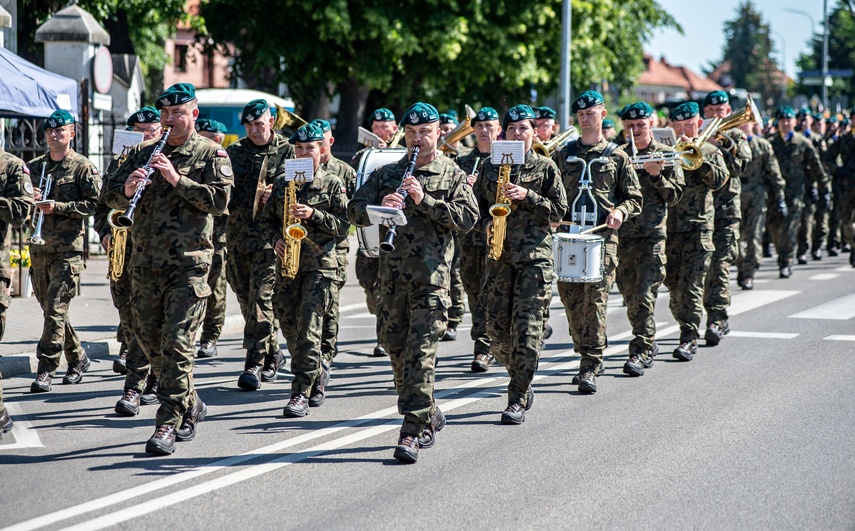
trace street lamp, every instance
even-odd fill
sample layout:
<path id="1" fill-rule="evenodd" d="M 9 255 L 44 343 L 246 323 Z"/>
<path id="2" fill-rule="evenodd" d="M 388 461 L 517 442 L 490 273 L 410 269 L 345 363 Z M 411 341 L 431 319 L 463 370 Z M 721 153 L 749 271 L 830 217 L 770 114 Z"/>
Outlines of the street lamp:
<path id="1" fill-rule="evenodd" d="M 828 42 L 829 38 L 827 4 L 827 0 L 823 0 L 823 10 L 824 28 L 823 43 L 821 80 L 822 84 L 822 98 L 824 110 L 828 108 L 828 88 L 826 82 L 828 75 Z M 801 15 L 807 17 L 811 23 L 811 40 L 816 35 L 815 24 L 815 20 L 808 12 L 801 10 L 789 8 L 784 8 L 783 11 Z"/>
<path id="2" fill-rule="evenodd" d="M 785 72 L 786 64 L 786 57 L 785 36 L 781 32 L 775 31 L 769 31 L 779 39 L 781 47 L 781 60 L 782 68 L 780 69 L 781 77 L 781 105 L 783 105 L 786 99 L 786 94 L 787 76 Z"/>

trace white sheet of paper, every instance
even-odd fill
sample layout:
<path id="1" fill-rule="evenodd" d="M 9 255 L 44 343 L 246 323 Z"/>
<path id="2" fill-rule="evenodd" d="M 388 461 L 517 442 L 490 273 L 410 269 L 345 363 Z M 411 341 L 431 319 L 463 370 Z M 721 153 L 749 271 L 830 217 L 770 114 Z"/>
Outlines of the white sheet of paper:
<path id="1" fill-rule="evenodd" d="M 119 155 L 123 153 L 124 148 L 129 147 L 133 147 L 140 143 L 144 140 L 144 133 L 140 132 L 120 130 L 115 130 L 113 140 L 113 154 Z"/>
<path id="2" fill-rule="evenodd" d="M 495 165 L 508 164 L 523 164 L 525 156 L 524 147 L 524 142 L 520 141 L 494 141 L 491 146 L 491 164 Z"/>
<path id="3" fill-rule="evenodd" d="M 380 144 L 380 137 L 365 128 L 360 126 L 358 129 L 358 142 L 363 145 L 368 147 L 379 148 Z"/>
<path id="4" fill-rule="evenodd" d="M 676 145 L 676 136 L 675 131 L 671 128 L 653 128 L 652 133 L 655 141 L 673 147 Z"/>
<path id="5" fill-rule="evenodd" d="M 365 208 L 366 209 L 366 210 L 372 225 L 380 225 L 389 226 L 392 222 L 393 224 L 403 226 L 407 224 L 407 219 L 402 210 L 396 208 L 370 205 Z"/>
<path id="6" fill-rule="evenodd" d="M 297 159 L 290 159 L 285 162 L 285 181 L 293 181 L 300 174 L 305 181 L 310 183 L 313 179 L 314 169 L 313 159 L 309 158 L 301 158 Z"/>

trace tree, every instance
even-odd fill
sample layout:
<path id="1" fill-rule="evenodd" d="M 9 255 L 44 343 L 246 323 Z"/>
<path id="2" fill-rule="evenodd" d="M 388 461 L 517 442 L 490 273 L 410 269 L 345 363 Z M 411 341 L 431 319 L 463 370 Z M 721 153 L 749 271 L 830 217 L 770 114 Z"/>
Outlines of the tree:
<path id="1" fill-rule="evenodd" d="M 849 7 L 848 2 L 841 0 L 829 15 L 829 24 L 828 69 L 844 69 L 851 68 L 855 62 L 855 17 Z M 810 42 L 811 52 L 806 54 L 801 54 L 797 61 L 800 71 L 815 70 L 821 70 L 822 66 L 823 34 L 812 35 Z M 848 97 L 850 102 L 855 100 L 855 80 L 851 78 L 833 78 L 833 84 L 828 90 L 829 98 L 843 96 Z M 797 89 L 797 93 L 809 96 L 820 91 L 821 87 L 811 86 L 806 86 L 800 81 Z"/>

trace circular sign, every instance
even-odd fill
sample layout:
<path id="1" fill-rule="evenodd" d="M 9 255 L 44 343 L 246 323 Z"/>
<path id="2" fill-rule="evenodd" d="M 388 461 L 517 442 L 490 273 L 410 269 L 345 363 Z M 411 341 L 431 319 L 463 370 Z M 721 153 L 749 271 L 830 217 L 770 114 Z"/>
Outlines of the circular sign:
<path id="1" fill-rule="evenodd" d="M 93 59 L 93 80 L 96 91 L 102 94 L 108 93 L 111 87 L 113 79 L 113 67 L 111 55 L 107 46 L 100 46 Z"/>

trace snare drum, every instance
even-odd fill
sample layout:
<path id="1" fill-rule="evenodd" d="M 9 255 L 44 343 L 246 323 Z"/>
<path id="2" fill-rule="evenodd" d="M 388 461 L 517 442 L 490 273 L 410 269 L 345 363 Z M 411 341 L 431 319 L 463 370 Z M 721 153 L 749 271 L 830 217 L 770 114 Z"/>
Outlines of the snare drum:
<path id="1" fill-rule="evenodd" d="M 356 189 L 360 188 L 367 180 L 376 168 L 396 162 L 406 155 L 406 148 L 386 148 L 384 149 L 368 149 L 362 155 L 357 166 L 356 181 Z M 379 226 L 375 225 L 364 227 L 357 227 L 357 236 L 359 244 L 359 251 L 365 256 L 376 258 L 380 256 L 380 237 Z"/>
<path id="2" fill-rule="evenodd" d="M 554 233 L 553 240 L 554 272 L 559 282 L 592 283 L 601 281 L 604 276 L 604 256 L 605 250 L 604 237 L 593 234 Z"/>

